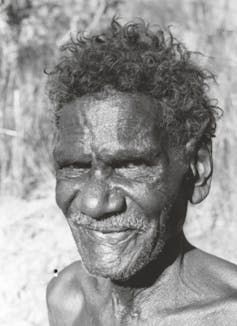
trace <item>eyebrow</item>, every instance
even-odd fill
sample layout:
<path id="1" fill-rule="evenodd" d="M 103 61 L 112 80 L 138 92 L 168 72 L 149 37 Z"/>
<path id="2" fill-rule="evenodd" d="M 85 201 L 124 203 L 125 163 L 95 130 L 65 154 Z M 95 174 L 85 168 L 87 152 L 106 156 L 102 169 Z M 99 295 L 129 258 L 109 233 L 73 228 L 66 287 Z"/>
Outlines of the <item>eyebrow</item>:
<path id="1" fill-rule="evenodd" d="M 152 149 L 140 151 L 135 149 L 131 150 L 120 150 L 116 152 L 112 153 L 106 152 L 98 153 L 98 151 L 95 151 L 96 158 L 107 164 L 112 165 L 125 165 L 130 163 L 143 164 L 152 164 L 155 160 L 161 153 L 157 148 L 152 151 L 150 150 Z M 55 162 L 60 166 L 58 167 L 64 167 L 69 165 L 78 164 L 88 164 L 92 162 L 92 154 L 81 154 L 78 152 L 76 153 L 68 151 L 64 152 L 56 150 L 54 152 L 54 158 Z"/>
<path id="2" fill-rule="evenodd" d="M 104 153 L 101 155 L 100 153 L 96 153 L 97 158 L 101 160 L 106 163 L 111 164 L 127 163 L 132 162 L 137 162 L 137 163 L 141 162 L 141 163 L 153 161 L 159 156 L 160 152 L 157 149 L 151 152 L 150 150 L 145 151 L 131 150 L 133 151 L 123 150 L 119 150 L 118 152 L 110 154 L 111 153 Z"/>
<path id="3" fill-rule="evenodd" d="M 64 152 L 55 150 L 54 153 L 54 159 L 57 164 L 61 167 L 78 163 L 87 164 L 91 162 L 92 160 L 92 156 L 89 154 L 81 154 L 81 155 L 78 153 Z"/>

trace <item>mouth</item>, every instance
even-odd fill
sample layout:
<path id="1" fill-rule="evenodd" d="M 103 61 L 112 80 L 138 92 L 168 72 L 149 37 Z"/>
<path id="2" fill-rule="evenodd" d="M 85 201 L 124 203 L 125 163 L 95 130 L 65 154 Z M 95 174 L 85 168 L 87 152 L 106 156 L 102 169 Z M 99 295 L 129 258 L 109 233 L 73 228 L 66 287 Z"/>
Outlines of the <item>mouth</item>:
<path id="1" fill-rule="evenodd" d="M 80 226 L 78 228 L 81 234 L 85 234 L 83 235 L 86 236 L 91 240 L 109 244 L 112 245 L 119 244 L 123 244 L 129 241 L 134 237 L 138 235 L 139 231 L 135 229 L 120 228 L 118 229 L 115 228 L 105 229 L 87 227 L 83 226 L 85 227 Z"/>
<path id="2" fill-rule="evenodd" d="M 115 245 L 128 245 L 129 242 L 134 240 L 135 241 L 138 236 L 146 231 L 146 228 L 143 219 L 128 218 L 127 216 L 123 215 L 114 215 L 109 218 L 99 220 L 99 221 L 92 218 L 83 214 L 72 214 L 69 218 L 71 226 L 75 229 L 75 231 L 80 233 L 80 238 L 90 242 L 96 243 L 103 246 L 107 244 L 112 246 Z"/>
<path id="3" fill-rule="evenodd" d="M 114 226 L 106 227 L 98 225 L 96 226 L 86 226 L 81 225 L 81 227 L 85 227 L 83 228 L 85 229 L 96 232 L 104 234 L 120 233 L 124 233 L 134 231 L 138 231 L 137 229 L 128 227 L 118 227 Z"/>

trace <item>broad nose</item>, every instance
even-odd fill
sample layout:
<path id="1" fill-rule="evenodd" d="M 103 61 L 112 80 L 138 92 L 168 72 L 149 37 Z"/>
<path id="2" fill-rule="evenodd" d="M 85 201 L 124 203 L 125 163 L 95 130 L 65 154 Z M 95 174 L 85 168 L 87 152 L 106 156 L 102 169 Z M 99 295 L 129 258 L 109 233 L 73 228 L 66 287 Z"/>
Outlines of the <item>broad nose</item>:
<path id="1" fill-rule="evenodd" d="M 100 219 L 105 218 L 111 215 L 123 212 L 126 207 L 125 197 L 120 193 L 118 191 L 110 190 L 108 186 L 105 182 L 97 180 L 97 182 L 92 182 L 84 186 L 78 194 L 72 203 L 75 209 L 86 215 L 96 219 Z"/>

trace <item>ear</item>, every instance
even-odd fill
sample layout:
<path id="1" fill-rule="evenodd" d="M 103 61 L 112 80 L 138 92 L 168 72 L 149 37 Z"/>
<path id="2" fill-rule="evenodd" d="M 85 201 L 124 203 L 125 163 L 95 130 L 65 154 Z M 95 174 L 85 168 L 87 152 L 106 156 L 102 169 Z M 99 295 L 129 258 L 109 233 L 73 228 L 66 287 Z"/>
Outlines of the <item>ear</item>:
<path id="1" fill-rule="evenodd" d="M 193 175 L 194 184 L 193 185 L 193 191 L 189 199 L 191 203 L 195 204 L 199 203 L 204 200 L 207 196 L 209 192 L 211 183 L 211 179 L 213 170 L 212 151 L 212 147 L 211 142 L 207 144 L 201 146 L 196 149 L 196 151 L 194 147 L 196 147 L 193 141 L 191 139 L 186 146 L 186 150 L 189 155 L 189 165 Z"/>

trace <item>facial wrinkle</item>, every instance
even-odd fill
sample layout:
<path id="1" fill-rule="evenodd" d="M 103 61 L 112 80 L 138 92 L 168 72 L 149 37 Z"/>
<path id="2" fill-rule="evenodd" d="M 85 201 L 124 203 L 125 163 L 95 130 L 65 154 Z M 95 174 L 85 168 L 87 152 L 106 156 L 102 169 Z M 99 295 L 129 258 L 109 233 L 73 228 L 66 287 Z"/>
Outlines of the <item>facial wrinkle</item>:
<path id="1" fill-rule="evenodd" d="M 90 144 L 90 134 L 89 130 L 83 109 L 79 106 L 77 101 L 76 101 L 67 105 L 62 112 L 59 122 L 59 132 L 60 136 L 57 144 L 55 149 L 56 151 L 56 159 L 72 163 L 77 161 L 80 154 L 87 155 L 90 153 L 89 142 Z M 76 150 L 74 149 L 76 145 Z"/>
<path id="2" fill-rule="evenodd" d="M 154 101 L 149 98 L 139 95 L 135 97 L 131 96 L 127 97 L 125 95 L 120 101 L 120 107 L 124 107 L 128 106 L 130 110 L 121 110 L 120 112 L 121 118 L 118 120 L 121 121 L 118 131 L 119 131 L 119 137 L 120 142 L 126 144 L 130 144 L 132 148 L 142 147 L 147 148 L 151 150 L 152 146 L 156 147 L 159 143 L 159 134 L 158 129 L 156 125 L 159 120 L 159 113 L 156 106 Z M 150 141 L 153 139 L 152 143 L 146 141 L 148 137 Z"/>
<path id="3" fill-rule="evenodd" d="M 103 160 L 103 156 L 106 156 L 108 152 L 108 148 L 111 153 L 116 152 L 121 148 L 120 144 L 117 137 L 117 131 L 118 121 L 119 109 L 114 102 L 114 98 L 110 98 L 106 101 L 95 101 L 89 108 L 86 114 L 87 123 L 89 127 L 91 135 L 91 149 L 97 158 Z M 106 118 L 106 127 L 103 126 Z"/>
<path id="4" fill-rule="evenodd" d="M 120 97 L 112 96 L 103 101 L 98 100 L 90 101 L 88 102 L 86 116 L 86 122 L 90 130 L 92 139 L 91 150 L 101 157 L 105 154 L 104 150 L 105 146 L 107 152 L 109 147 L 111 153 L 116 152 L 119 154 L 122 153 L 125 148 L 129 147 L 130 151 L 137 150 L 138 154 L 143 148 L 143 151 L 151 154 L 158 151 L 157 146 L 159 143 L 159 133 L 157 128 L 151 128 L 151 125 L 154 124 L 154 112 L 148 106 L 145 113 L 139 106 L 136 107 L 135 101 L 132 101 L 126 94 Z M 149 132 L 141 132 L 144 128 L 144 124 L 147 124 Z M 148 142 L 147 138 L 151 139 L 150 133 L 152 133 L 153 142 Z M 107 126 L 105 129 L 104 127 L 105 118 Z M 129 112 L 127 112 L 127 105 L 129 108 Z"/>

